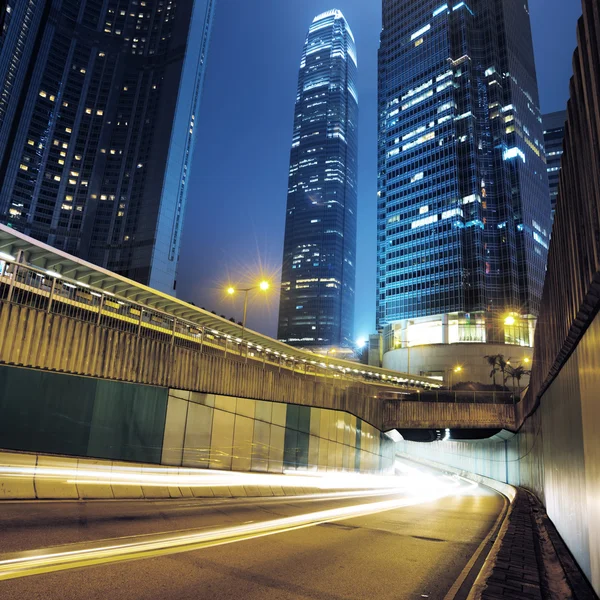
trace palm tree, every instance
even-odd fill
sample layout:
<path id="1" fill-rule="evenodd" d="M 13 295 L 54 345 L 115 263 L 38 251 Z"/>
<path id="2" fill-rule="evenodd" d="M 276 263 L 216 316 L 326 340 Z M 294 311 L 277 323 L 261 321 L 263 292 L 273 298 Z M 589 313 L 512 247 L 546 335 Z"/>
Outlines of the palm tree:
<path id="1" fill-rule="evenodd" d="M 512 368 L 512 372 L 511 376 L 513 377 L 513 389 L 514 387 L 514 381 L 516 378 L 518 385 L 519 398 L 521 393 L 520 381 L 523 376 L 529 376 L 531 373 L 531 371 L 526 369 L 521 365 L 516 366 L 518 367 Z"/>
<path id="2" fill-rule="evenodd" d="M 503 381 L 503 385 L 505 385 L 508 378 L 507 374 L 507 368 L 509 367 L 511 358 L 505 359 L 503 354 L 499 354 L 497 357 L 497 363 L 499 371 L 502 373 Z"/>
<path id="3" fill-rule="evenodd" d="M 506 373 L 506 377 L 504 381 L 506 384 L 506 381 L 509 377 L 512 378 L 512 387 L 513 395 L 514 397 L 515 389 L 515 370 L 516 368 L 510 365 L 507 365 L 505 369 Z"/>
<path id="4" fill-rule="evenodd" d="M 486 355 L 482 358 L 486 359 L 491 369 L 490 373 L 490 377 L 493 381 L 494 386 L 496 386 L 496 374 L 498 371 L 498 360 L 501 355 Z"/>

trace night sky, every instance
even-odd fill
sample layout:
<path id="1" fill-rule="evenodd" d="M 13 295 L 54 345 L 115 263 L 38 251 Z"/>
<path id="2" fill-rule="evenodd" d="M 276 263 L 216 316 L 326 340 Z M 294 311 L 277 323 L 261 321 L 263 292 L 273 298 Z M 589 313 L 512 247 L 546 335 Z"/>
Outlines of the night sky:
<path id="1" fill-rule="evenodd" d="M 335 7 L 343 11 L 355 35 L 358 50 L 360 119 L 359 124 L 359 196 L 355 338 L 374 332 L 375 322 L 376 200 L 377 74 L 377 53 L 381 19 L 381 4 L 379 0 L 285 0 L 218 0 L 204 94 L 201 110 L 186 213 L 178 281 L 178 297 L 226 316 L 241 319 L 242 297 L 234 301 L 223 293 L 226 284 L 252 285 L 262 276 L 270 277 L 275 285 L 279 283 L 293 114 L 301 52 L 308 28 L 315 15 Z M 573 51 L 576 44 L 576 22 L 581 13 L 580 0 L 529 0 L 533 29 L 542 112 L 565 110 Z M 249 327 L 275 337 L 279 289 L 273 289 L 269 295 L 251 295 L 247 319 Z"/>

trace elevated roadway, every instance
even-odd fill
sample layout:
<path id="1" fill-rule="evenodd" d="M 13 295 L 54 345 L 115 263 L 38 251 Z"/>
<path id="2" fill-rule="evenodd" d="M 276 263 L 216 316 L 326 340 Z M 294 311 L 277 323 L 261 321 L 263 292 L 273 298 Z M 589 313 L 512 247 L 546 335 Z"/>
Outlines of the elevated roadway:
<path id="1" fill-rule="evenodd" d="M 363 365 L 331 356 L 326 357 L 292 347 L 237 325 L 204 310 L 83 261 L 0 225 L 0 363 L 160 387 L 341 410 L 354 415 L 381 430 L 403 427 L 472 427 L 512 428 L 514 424 L 506 395 L 444 394 L 438 380 Z M 410 426 L 402 421 L 410 417 Z"/>
<path id="2" fill-rule="evenodd" d="M 295 348 L 239 325 L 179 299 L 148 287 L 63 252 L 0 224 L 0 300 L 107 326 L 122 331 L 129 331 L 155 339 L 173 340 L 182 345 L 187 343 L 209 351 L 214 350 L 231 359 L 241 357 L 244 362 L 264 363 L 310 375 L 321 375 L 333 378 L 348 377 L 372 383 L 383 383 L 417 389 L 436 389 L 441 387 L 439 380 L 359 364 L 354 362 Z"/>

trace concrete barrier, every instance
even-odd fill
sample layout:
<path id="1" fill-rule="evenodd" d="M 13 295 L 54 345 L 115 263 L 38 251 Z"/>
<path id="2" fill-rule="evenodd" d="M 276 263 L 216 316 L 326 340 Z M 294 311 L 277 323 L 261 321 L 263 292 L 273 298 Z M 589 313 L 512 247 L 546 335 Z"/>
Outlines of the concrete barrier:
<path id="1" fill-rule="evenodd" d="M 34 480 L 35 468 L 37 461 L 37 455 L 16 453 L 0 452 L 0 500 L 25 499 L 36 499 L 36 490 Z"/>
<path id="2" fill-rule="evenodd" d="M 115 497 L 114 492 L 109 479 L 109 481 L 102 485 L 81 483 L 77 483 L 77 491 L 80 499 L 112 499 Z M 96 471 L 100 473 L 107 470 L 112 471 L 112 462 L 105 460 L 95 460 L 77 459 L 77 480 L 82 480 L 87 473 L 93 474 Z"/>
<path id="3" fill-rule="evenodd" d="M 297 478 L 305 476 L 302 471 L 295 475 L 242 472 L 221 472 L 213 470 L 138 464 L 126 462 L 23 453 L 0 452 L 0 500 L 32 500 L 36 499 L 53 500 L 205 498 L 225 498 L 293 496 L 347 491 L 351 488 L 321 488 L 314 485 L 314 478 L 305 481 Z M 363 489 L 370 488 L 368 482 Z M 362 489 L 358 486 L 351 489 Z"/>

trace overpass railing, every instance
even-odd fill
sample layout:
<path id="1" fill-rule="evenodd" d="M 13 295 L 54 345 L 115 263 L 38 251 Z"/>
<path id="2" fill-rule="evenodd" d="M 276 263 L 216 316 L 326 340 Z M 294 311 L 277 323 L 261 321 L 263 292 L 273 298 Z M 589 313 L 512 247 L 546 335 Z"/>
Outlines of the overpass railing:
<path id="1" fill-rule="evenodd" d="M 220 331 L 173 315 L 76 280 L 69 279 L 56 272 L 17 262 L 0 261 L 0 301 L 24 306 L 136 335 L 142 337 L 207 354 L 215 354 L 233 361 L 250 362 L 318 378 L 322 381 L 349 381 L 374 384 L 383 389 L 401 389 L 409 391 L 415 387 L 415 383 L 428 387 L 428 383 L 416 382 L 406 377 L 370 372 L 368 366 L 360 364 L 344 366 L 329 363 L 328 358 L 305 352 L 306 358 L 298 358 L 298 353 L 294 348 L 295 357 Z"/>

